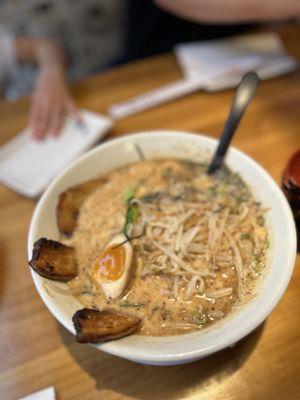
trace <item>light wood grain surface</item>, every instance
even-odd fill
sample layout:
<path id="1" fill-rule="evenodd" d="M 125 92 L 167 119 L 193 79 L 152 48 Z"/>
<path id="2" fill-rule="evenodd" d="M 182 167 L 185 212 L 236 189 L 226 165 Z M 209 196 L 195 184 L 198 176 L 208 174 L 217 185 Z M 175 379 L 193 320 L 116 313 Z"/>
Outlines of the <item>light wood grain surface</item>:
<path id="1" fill-rule="evenodd" d="M 300 297 L 300 260 L 299 255 L 292 280 L 284 297 L 266 322 L 256 331 L 232 348 L 189 365 L 170 367 L 144 366 L 108 355 L 86 345 L 77 344 L 72 335 L 59 325 L 44 306 L 35 289 L 27 267 L 26 244 L 28 228 L 35 203 L 0 185 L 0 399 L 6 400 L 15 399 L 47 386 L 54 385 L 61 400 L 98 399 L 174 399 L 227 400 L 300 399 L 300 324 L 299 319 Z M 279 184 L 282 171 L 289 157 L 300 145 L 300 73 L 296 72 L 261 84 L 234 141 L 235 146 L 257 160 Z M 159 129 L 175 129 L 206 133 L 214 138 L 219 135 L 228 112 L 233 90 L 212 94 L 199 92 L 160 107 L 117 122 L 109 138 L 142 130 Z M 163 55 L 126 66 L 104 74 L 89 78 L 74 87 L 74 94 L 79 105 L 89 109 L 104 113 L 109 105 L 174 80 L 181 76 L 173 55 Z M 0 146 L 27 124 L 28 99 L 14 103 L 0 103 Z M 285 40 L 290 49 L 299 55 L 300 31 L 295 28 L 284 31 Z"/>

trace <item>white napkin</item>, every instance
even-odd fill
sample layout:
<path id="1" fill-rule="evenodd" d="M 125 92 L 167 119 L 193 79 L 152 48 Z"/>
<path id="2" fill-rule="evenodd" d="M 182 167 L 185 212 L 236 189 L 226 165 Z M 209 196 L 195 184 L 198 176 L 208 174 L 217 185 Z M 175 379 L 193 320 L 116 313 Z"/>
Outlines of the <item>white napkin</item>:
<path id="1" fill-rule="evenodd" d="M 295 70 L 298 65 L 297 60 L 287 53 L 281 40 L 277 33 L 270 32 L 265 33 L 261 33 L 237 36 L 229 38 L 209 41 L 180 44 L 175 47 L 175 53 L 183 74 L 186 79 L 196 80 L 200 78 L 206 82 L 202 85 L 204 90 L 219 90 L 230 87 L 235 86 L 240 79 L 245 70 L 255 70 L 261 79 L 268 79 Z"/>
<path id="2" fill-rule="evenodd" d="M 27 396 L 21 398 L 18 400 L 56 400 L 55 390 L 53 386 L 46 388 L 37 392 L 35 392 Z"/>
<path id="3" fill-rule="evenodd" d="M 0 148 L 0 181 L 14 190 L 28 197 L 35 197 L 41 194 L 50 182 L 67 165 L 91 147 L 106 134 L 112 125 L 112 121 L 108 118 L 90 111 L 81 110 L 82 124 L 80 124 L 73 118 L 67 118 L 59 138 L 48 138 L 42 142 L 33 141 L 30 136 L 30 132 L 28 128 L 20 133 L 8 143 Z"/>

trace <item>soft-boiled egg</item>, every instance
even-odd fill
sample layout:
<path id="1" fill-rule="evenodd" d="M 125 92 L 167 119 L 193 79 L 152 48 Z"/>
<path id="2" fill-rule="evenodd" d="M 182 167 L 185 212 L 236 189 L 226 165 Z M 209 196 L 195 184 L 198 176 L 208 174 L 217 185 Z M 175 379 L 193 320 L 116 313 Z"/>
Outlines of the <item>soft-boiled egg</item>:
<path id="1" fill-rule="evenodd" d="M 100 255 L 93 263 L 91 270 L 92 279 L 98 284 L 104 293 L 107 299 L 114 299 L 120 296 L 124 291 L 129 281 L 132 272 L 133 256 L 133 250 L 130 242 L 126 241 L 126 237 L 122 234 L 119 234 L 111 240 Z"/>

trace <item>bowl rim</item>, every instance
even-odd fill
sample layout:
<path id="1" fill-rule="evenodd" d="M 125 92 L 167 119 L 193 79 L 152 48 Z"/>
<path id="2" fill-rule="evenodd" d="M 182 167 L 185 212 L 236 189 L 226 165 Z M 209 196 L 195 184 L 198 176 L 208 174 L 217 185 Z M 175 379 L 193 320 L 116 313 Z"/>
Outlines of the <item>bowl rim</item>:
<path id="1" fill-rule="evenodd" d="M 285 219 L 289 227 L 289 235 L 287 239 L 288 247 L 284 274 L 272 296 L 258 311 L 256 315 L 226 337 L 222 337 L 214 343 L 208 346 L 191 351 L 182 352 L 175 354 L 149 354 L 136 351 L 118 346 L 118 341 L 108 342 L 94 346 L 108 353 L 134 361 L 150 364 L 161 365 L 174 364 L 193 361 L 199 359 L 223 349 L 237 342 L 246 336 L 261 324 L 269 315 L 276 306 L 287 288 L 293 272 L 296 256 L 296 230 L 294 221 L 291 210 L 285 197 L 276 183 L 266 170 L 256 161 L 244 153 L 231 145 L 230 152 L 235 154 L 242 162 L 246 162 L 250 168 L 254 169 L 268 181 L 269 186 L 275 190 L 277 198 L 280 202 Z M 212 145 L 216 146 L 218 140 L 201 133 L 194 133 L 186 131 L 168 130 L 150 130 L 126 134 L 119 137 L 113 138 L 97 146 L 73 162 L 56 177 L 38 201 L 31 220 L 28 236 L 28 261 L 31 257 L 34 240 L 35 228 L 39 220 L 40 213 L 51 194 L 57 183 L 61 181 L 77 165 L 86 161 L 95 153 L 104 151 L 111 146 L 133 141 L 135 139 L 142 139 L 150 136 L 159 138 L 168 135 L 168 138 L 182 136 L 186 138 L 203 140 Z M 45 289 L 41 287 L 38 274 L 30 268 L 31 275 L 36 288 L 42 300 L 53 316 L 69 331 L 74 334 L 74 328 L 69 326 L 59 313 L 50 303 L 44 294 Z M 158 341 L 160 337 L 149 336 L 144 338 Z M 199 332 L 193 332 L 186 335 L 192 335 Z M 237 315 L 233 314 L 232 319 Z"/>

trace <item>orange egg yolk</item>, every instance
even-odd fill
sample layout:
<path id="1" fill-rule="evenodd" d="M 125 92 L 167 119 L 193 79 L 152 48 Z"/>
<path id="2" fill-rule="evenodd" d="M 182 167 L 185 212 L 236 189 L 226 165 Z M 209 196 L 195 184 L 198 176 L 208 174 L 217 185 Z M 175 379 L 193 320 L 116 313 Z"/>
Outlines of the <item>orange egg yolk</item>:
<path id="1" fill-rule="evenodd" d="M 92 274 L 93 278 L 97 281 L 106 282 L 116 281 L 123 275 L 125 268 L 126 255 L 125 251 L 124 246 L 113 246 L 107 248 L 94 262 L 92 268 Z"/>

